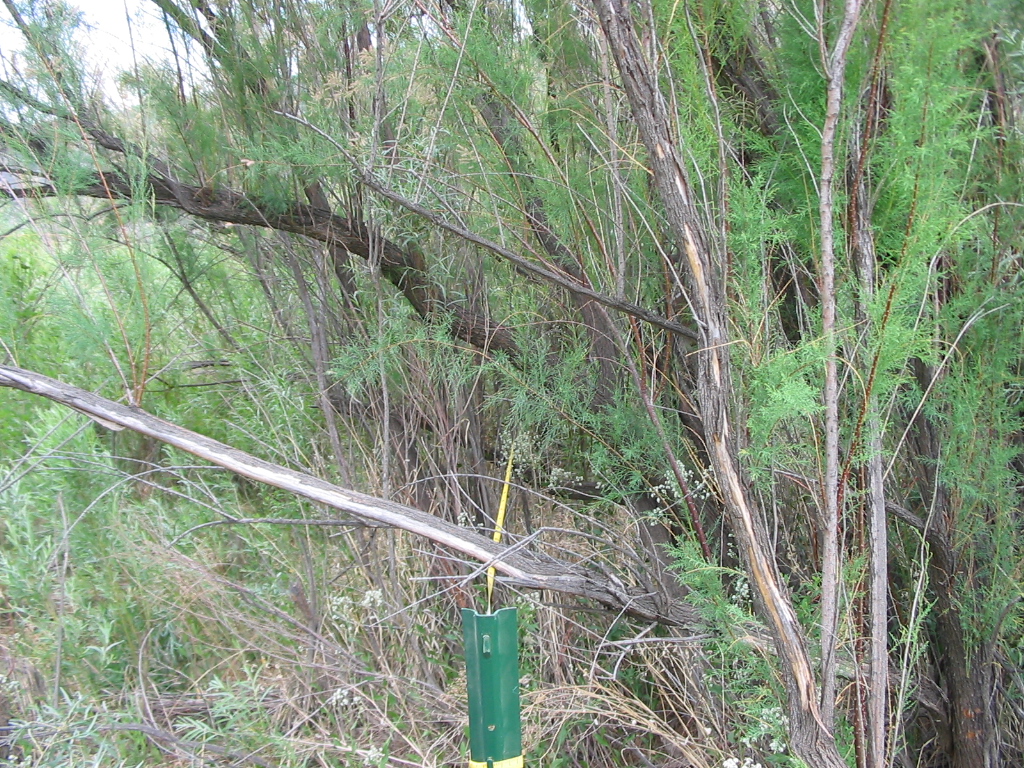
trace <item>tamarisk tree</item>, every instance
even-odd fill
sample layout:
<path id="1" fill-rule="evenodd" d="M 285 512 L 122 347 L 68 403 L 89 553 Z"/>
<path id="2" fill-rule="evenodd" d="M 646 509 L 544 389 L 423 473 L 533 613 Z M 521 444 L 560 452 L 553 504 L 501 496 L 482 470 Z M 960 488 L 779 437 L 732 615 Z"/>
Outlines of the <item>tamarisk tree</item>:
<path id="1" fill-rule="evenodd" d="M 24 47 L 3 57 L 0 170 L 13 244 L 27 222 L 45 253 L 0 274 L 55 284 L 80 325 L 41 351 L 41 315 L 26 312 L 13 277 L 4 286 L 2 386 L 43 395 L 255 479 L 432 541 L 430 579 L 460 585 L 493 561 L 511 588 L 558 591 L 597 611 L 601 638 L 626 630 L 692 638 L 685 662 L 697 670 L 674 690 L 668 674 L 643 690 L 650 711 L 671 711 L 665 755 L 708 766 L 732 754 L 818 766 L 993 766 L 1024 761 L 1019 608 L 1022 322 L 1024 39 L 1016 4 L 865 0 L 825 3 L 428 0 L 349 2 L 153 0 L 140 11 L 163 27 L 167 56 L 127 61 L 115 85 L 89 73 L 87 34 L 71 3 L 3 1 Z M 271 380 L 310 404 L 302 425 L 320 480 L 228 448 L 234 427 L 216 420 L 214 401 L 259 412 Z M 514 449 L 517 489 L 508 548 L 489 544 L 500 467 Z M 736 644 L 757 648 L 761 673 L 745 680 L 778 706 L 778 715 L 758 716 L 743 692 L 709 682 L 743 666 Z M 259 456 L 278 438 L 255 427 L 234 436 Z M 12 483 L 25 459 L 14 439 L 2 455 Z M 688 701 L 686 714 L 665 703 L 676 695 Z"/>

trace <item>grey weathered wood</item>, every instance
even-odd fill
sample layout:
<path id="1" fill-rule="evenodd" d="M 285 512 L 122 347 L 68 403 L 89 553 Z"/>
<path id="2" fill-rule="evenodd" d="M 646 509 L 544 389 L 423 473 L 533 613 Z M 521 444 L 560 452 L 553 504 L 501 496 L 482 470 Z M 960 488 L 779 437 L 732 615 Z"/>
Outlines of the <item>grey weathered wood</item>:
<path id="1" fill-rule="evenodd" d="M 249 479 L 282 489 L 341 511 L 361 520 L 410 532 L 444 546 L 469 558 L 493 566 L 512 583 L 526 588 L 547 589 L 592 600 L 636 618 L 677 626 L 691 626 L 699 622 L 695 609 L 665 595 L 624 583 L 613 575 L 574 563 L 540 556 L 517 547 L 497 544 L 475 530 L 458 526 L 421 510 L 334 485 L 312 475 L 274 464 L 155 416 L 139 408 L 118 403 L 38 373 L 14 367 L 0 366 L 0 385 L 44 397 L 67 406 L 101 422 L 117 425 L 151 437 Z"/>

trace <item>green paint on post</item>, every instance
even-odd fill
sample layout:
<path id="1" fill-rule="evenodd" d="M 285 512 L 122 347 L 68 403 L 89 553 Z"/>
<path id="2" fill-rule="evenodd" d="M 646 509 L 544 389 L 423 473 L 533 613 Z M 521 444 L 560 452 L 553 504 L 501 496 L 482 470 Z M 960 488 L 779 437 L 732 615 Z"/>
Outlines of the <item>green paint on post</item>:
<path id="1" fill-rule="evenodd" d="M 518 653 L 517 608 L 505 608 L 491 614 L 480 614 L 470 609 L 462 609 L 469 700 L 471 760 L 476 763 L 491 764 L 519 757 L 522 753 Z"/>

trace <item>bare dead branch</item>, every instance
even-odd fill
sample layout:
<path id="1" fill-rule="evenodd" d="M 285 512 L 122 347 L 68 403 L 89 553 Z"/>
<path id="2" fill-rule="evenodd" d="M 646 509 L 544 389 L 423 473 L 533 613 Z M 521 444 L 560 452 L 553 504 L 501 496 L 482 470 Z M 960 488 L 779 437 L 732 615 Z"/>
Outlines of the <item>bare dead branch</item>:
<path id="1" fill-rule="evenodd" d="M 44 397 L 72 408 L 92 418 L 112 423 L 148 436 L 255 481 L 279 488 L 346 513 L 358 519 L 410 532 L 495 568 L 513 583 L 526 588 L 547 589 L 593 600 L 640 619 L 678 626 L 692 626 L 699 623 L 697 612 L 692 607 L 640 587 L 625 584 L 618 577 L 568 561 L 545 559 L 517 547 L 499 545 L 474 530 L 461 527 L 417 509 L 333 485 L 314 476 L 271 463 L 156 417 L 139 408 L 123 405 L 32 371 L 0 365 L 0 387 L 8 387 Z"/>

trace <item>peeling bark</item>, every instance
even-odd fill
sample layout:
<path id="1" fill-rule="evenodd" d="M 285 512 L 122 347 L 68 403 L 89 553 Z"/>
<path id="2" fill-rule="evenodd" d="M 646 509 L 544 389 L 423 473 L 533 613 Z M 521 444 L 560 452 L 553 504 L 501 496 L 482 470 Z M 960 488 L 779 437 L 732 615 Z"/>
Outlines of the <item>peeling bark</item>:
<path id="1" fill-rule="evenodd" d="M 630 12 L 630 4 L 622 0 L 594 0 L 594 6 L 618 69 L 653 170 L 655 186 L 664 205 L 671 230 L 685 259 L 687 283 L 700 332 L 698 356 L 698 382 L 699 404 L 714 473 L 728 518 L 754 587 L 758 609 L 772 632 L 788 694 L 791 746 L 809 765 L 839 768 L 845 765 L 837 752 L 831 728 L 824 723 L 819 712 L 817 691 L 804 636 L 787 591 L 778 574 L 770 554 L 769 540 L 738 461 L 736 440 L 731 426 L 730 399 L 732 395 L 725 282 L 726 272 L 721 243 L 714 249 L 707 240 L 680 150 L 676 145 L 666 100 L 660 89 L 657 73 L 645 56 Z"/>

